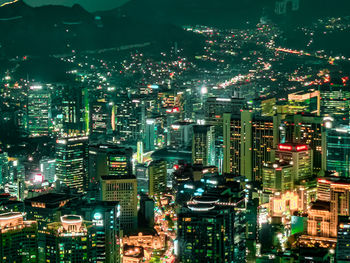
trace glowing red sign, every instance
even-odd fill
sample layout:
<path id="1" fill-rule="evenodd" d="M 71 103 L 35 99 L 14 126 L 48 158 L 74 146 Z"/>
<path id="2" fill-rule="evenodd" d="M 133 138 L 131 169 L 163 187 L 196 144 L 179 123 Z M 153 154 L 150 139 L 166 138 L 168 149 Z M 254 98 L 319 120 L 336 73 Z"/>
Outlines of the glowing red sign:
<path id="1" fill-rule="evenodd" d="M 303 151 L 308 150 L 308 149 L 307 145 L 298 145 L 296 148 L 297 151 Z"/>
<path id="2" fill-rule="evenodd" d="M 293 147 L 291 145 L 279 144 L 278 147 L 279 150 L 288 151 L 292 151 Z"/>

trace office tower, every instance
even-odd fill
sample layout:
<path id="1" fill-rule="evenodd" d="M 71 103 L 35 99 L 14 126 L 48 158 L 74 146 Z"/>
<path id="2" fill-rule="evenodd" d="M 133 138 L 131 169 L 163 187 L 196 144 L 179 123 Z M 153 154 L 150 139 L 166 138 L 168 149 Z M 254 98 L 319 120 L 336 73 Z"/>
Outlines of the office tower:
<path id="1" fill-rule="evenodd" d="M 27 219 L 32 220 L 36 220 L 38 224 L 38 229 L 42 230 L 47 227 L 47 224 L 54 222 L 58 220 L 61 214 L 61 209 L 70 201 L 77 200 L 77 196 L 72 196 L 65 194 L 50 193 L 31 198 L 24 199 L 25 208 Z"/>
<path id="2" fill-rule="evenodd" d="M 48 157 L 45 157 L 41 159 L 39 163 L 40 167 L 40 171 L 46 181 L 50 182 L 50 183 L 55 181 L 56 167 L 56 159 L 52 159 Z"/>
<path id="3" fill-rule="evenodd" d="M 340 216 L 338 222 L 337 245 L 336 246 L 336 262 L 342 263 L 345 262 L 349 262 L 350 260 L 350 217 L 346 216 Z"/>
<path id="4" fill-rule="evenodd" d="M 47 87 L 39 86 L 31 86 L 28 91 L 28 104 L 27 106 L 28 124 L 29 137 L 45 136 L 49 136 L 49 128 L 51 124 L 51 96 L 49 91 Z"/>
<path id="5" fill-rule="evenodd" d="M 88 123 L 87 121 L 89 112 L 88 111 L 88 97 L 87 88 L 83 88 L 78 86 L 64 86 L 62 90 L 62 94 L 61 109 L 63 120 L 63 127 L 62 134 L 67 135 L 82 134 L 86 134 L 88 130 Z"/>
<path id="6" fill-rule="evenodd" d="M 203 164 L 204 166 L 215 165 L 215 127 L 208 125 L 194 125 L 193 128 L 192 151 L 192 160 L 194 164 Z"/>
<path id="7" fill-rule="evenodd" d="M 0 148 L 0 184 L 3 185 L 9 182 L 10 181 L 9 174 L 8 160 L 8 156 L 7 152 L 4 152 L 3 149 Z"/>
<path id="8" fill-rule="evenodd" d="M 209 97 L 206 102 L 205 107 L 205 118 L 206 124 L 210 125 L 214 125 L 215 127 L 216 136 L 222 136 L 222 129 L 223 117 L 224 113 L 230 113 L 236 115 L 240 114 L 240 111 L 245 108 L 245 100 L 241 98 L 227 98 Z"/>
<path id="9" fill-rule="evenodd" d="M 318 173 L 326 170 L 326 131 L 324 126 L 322 117 L 308 114 L 296 114 L 294 115 L 288 115 L 282 123 L 281 128 L 285 130 L 285 141 L 290 142 L 308 145 L 313 152 L 313 165 L 314 173 Z"/>
<path id="10" fill-rule="evenodd" d="M 137 189 L 138 193 L 148 193 L 149 191 L 149 182 L 148 167 L 144 164 L 137 164 L 135 167 L 136 176 L 137 180 Z"/>
<path id="11" fill-rule="evenodd" d="M 93 137 L 97 137 L 102 135 L 106 135 L 111 122 L 110 114 L 109 114 L 107 102 L 103 99 L 91 102 L 89 107 L 90 111 L 89 129 L 90 133 Z"/>
<path id="12" fill-rule="evenodd" d="M 96 255 L 97 251 L 96 246 L 96 231 L 91 222 L 83 221 L 82 217 L 78 215 L 66 215 L 60 217 L 60 221 L 48 224 L 47 229 L 44 230 L 46 243 L 45 250 L 46 248 L 46 262 L 79 262 L 83 263 L 92 262 L 96 262 Z"/>
<path id="13" fill-rule="evenodd" d="M 67 205 L 61 213 L 79 215 L 87 221 L 92 222 L 94 228 L 96 231 L 95 241 L 96 239 L 96 263 L 116 263 L 120 262 L 120 223 L 119 219 L 120 213 L 120 206 L 118 202 L 115 202 L 83 200 L 83 201 L 72 202 Z"/>
<path id="14" fill-rule="evenodd" d="M 91 146 L 89 151 L 90 169 L 89 168 L 90 176 L 90 182 L 92 185 L 97 184 L 101 184 L 102 201 L 119 201 L 121 208 L 121 213 L 120 222 L 122 231 L 123 230 L 131 229 L 137 226 L 137 180 L 132 174 L 132 149 L 120 147 L 113 145 L 99 145 L 95 146 Z"/>
<path id="15" fill-rule="evenodd" d="M 144 115 L 145 105 L 143 101 L 138 99 L 132 99 L 125 94 L 120 94 L 122 95 L 117 96 L 114 107 L 114 113 L 115 119 L 113 120 L 115 124 L 115 129 L 117 136 L 118 140 L 123 141 L 128 141 L 135 142 L 140 139 L 142 139 L 141 133 L 142 129 L 142 123 Z"/>
<path id="16" fill-rule="evenodd" d="M 264 191 L 275 192 L 285 192 L 289 190 L 294 190 L 294 180 L 295 182 L 293 166 L 288 163 L 273 163 L 275 164 L 270 163 L 263 167 L 262 175 L 262 179 L 263 187 Z"/>
<path id="17" fill-rule="evenodd" d="M 38 262 L 38 236 L 37 223 L 34 221 L 24 221 L 22 213 L 16 212 L 9 212 L 7 213 L 0 214 L 0 240 L 1 238 L 0 247 L 0 256 L 1 262 L 6 263 L 23 262 L 34 263 Z"/>
<path id="18" fill-rule="evenodd" d="M 154 220 L 155 216 L 154 209 L 155 204 L 154 200 L 150 198 L 146 195 L 145 194 L 141 194 L 140 203 L 139 217 L 139 221 L 140 225 L 148 227 L 153 227 L 154 225 Z"/>
<path id="19" fill-rule="evenodd" d="M 348 87 L 337 85 L 324 85 L 320 87 L 321 99 L 322 97 L 321 104 L 321 112 L 323 116 L 328 116 L 332 117 L 337 125 L 343 124 L 344 125 L 349 125 L 350 119 L 349 120 L 350 108 L 350 92 L 348 91 Z"/>
<path id="20" fill-rule="evenodd" d="M 121 207 L 120 226 L 123 231 L 137 228 L 137 205 L 138 201 L 137 196 L 137 182 L 136 178 L 131 175 L 125 178 L 111 175 L 101 176 L 101 183 L 102 201 L 118 201 Z"/>
<path id="21" fill-rule="evenodd" d="M 286 143 L 284 144 L 279 144 L 278 149 L 275 154 L 276 156 L 276 161 L 282 163 L 286 163 L 292 165 L 294 182 L 304 181 L 312 177 L 313 165 L 312 151 L 307 145 L 303 144 L 292 144 Z"/>
<path id="22" fill-rule="evenodd" d="M 336 128 L 332 128 L 327 130 L 327 170 L 336 172 L 340 177 L 349 177 L 350 175 L 350 126 L 339 126 Z"/>
<path id="23" fill-rule="evenodd" d="M 293 114 L 305 112 L 303 113 L 309 113 L 314 114 L 318 116 L 320 115 L 321 100 L 320 93 L 319 91 L 315 91 L 307 92 L 300 91 L 294 93 L 288 94 L 288 103 L 289 113 Z"/>
<path id="24" fill-rule="evenodd" d="M 223 132 L 224 136 L 224 156 L 223 169 L 224 173 L 230 173 L 245 176 L 248 180 L 261 181 L 262 171 L 263 165 L 271 160 L 271 151 L 275 143 L 276 131 L 272 117 L 263 117 L 256 115 L 251 111 L 247 111 L 243 110 L 239 116 L 234 116 L 230 114 L 224 114 Z"/>
<path id="25" fill-rule="evenodd" d="M 114 176 L 118 178 L 127 178 L 132 175 L 132 155 L 133 153 L 131 148 L 120 147 L 116 145 L 108 144 L 103 144 L 99 145 L 93 145 L 89 147 L 89 179 L 90 183 L 94 184 L 100 181 L 101 176 Z"/>
<path id="26" fill-rule="evenodd" d="M 158 160 L 159 161 L 153 161 L 149 164 L 148 168 L 149 182 L 149 195 L 152 196 L 159 196 L 164 193 L 166 192 L 166 188 L 167 184 L 166 185 L 167 173 L 167 162 Z"/>
<path id="27" fill-rule="evenodd" d="M 154 119 L 148 118 L 150 119 L 146 119 L 145 131 L 144 140 L 144 148 L 146 152 L 154 150 L 156 148 L 157 142 L 156 123 L 155 125 L 156 120 Z"/>
<path id="28" fill-rule="evenodd" d="M 170 136 L 169 147 L 177 149 L 186 148 L 192 147 L 191 146 L 192 139 L 193 133 L 193 123 L 187 122 L 176 122 L 171 125 L 170 130 Z"/>
<path id="29" fill-rule="evenodd" d="M 244 262 L 242 261 L 235 261 L 234 251 L 235 247 L 234 241 L 235 231 L 234 225 L 235 219 L 235 215 L 233 207 L 227 207 L 216 204 L 215 198 L 207 199 L 190 204 L 182 208 L 178 217 L 178 241 L 179 249 L 178 254 L 180 262 Z"/>
<path id="30" fill-rule="evenodd" d="M 71 189 L 75 189 L 79 192 L 82 192 L 86 190 L 88 186 L 87 170 L 88 148 L 88 137 L 81 136 L 79 137 L 67 137 L 61 138 L 56 141 L 56 175 L 57 179 L 61 184 L 66 186 Z"/>

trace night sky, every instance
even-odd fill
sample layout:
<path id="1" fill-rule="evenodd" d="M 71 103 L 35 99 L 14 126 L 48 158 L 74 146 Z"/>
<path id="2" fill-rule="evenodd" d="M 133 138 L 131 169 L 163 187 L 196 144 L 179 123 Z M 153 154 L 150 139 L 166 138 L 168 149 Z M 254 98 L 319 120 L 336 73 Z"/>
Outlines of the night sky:
<path id="1" fill-rule="evenodd" d="M 65 5 L 70 6 L 76 3 L 80 4 L 82 6 L 87 10 L 91 12 L 92 11 L 106 10 L 110 9 L 115 8 L 128 1 L 130 0 L 25 0 L 23 1 L 32 6 L 36 6 L 53 4 L 58 5 Z M 0 0 L 0 4 L 1 4 L 5 3 L 10 1 L 9 0 Z"/>

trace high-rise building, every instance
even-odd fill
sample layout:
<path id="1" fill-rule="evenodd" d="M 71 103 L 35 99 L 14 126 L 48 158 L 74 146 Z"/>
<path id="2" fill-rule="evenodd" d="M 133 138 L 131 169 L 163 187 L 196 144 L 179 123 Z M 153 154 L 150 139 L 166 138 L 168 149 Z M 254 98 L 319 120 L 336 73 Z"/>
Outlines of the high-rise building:
<path id="1" fill-rule="evenodd" d="M 239 261 L 235 261 L 235 254 L 234 252 L 235 246 L 234 242 L 235 230 L 234 224 L 235 220 L 235 213 L 233 207 L 222 206 L 216 203 L 217 202 L 215 198 L 206 198 L 182 208 L 178 217 L 178 254 L 180 262 L 241 262 Z"/>
<path id="2" fill-rule="evenodd" d="M 47 87 L 39 86 L 31 86 L 28 91 L 28 106 L 27 104 L 28 126 L 29 136 L 33 137 L 42 136 L 48 136 L 49 132 L 51 112 L 51 96 L 49 91 Z"/>
<path id="3" fill-rule="evenodd" d="M 336 85 L 324 85 L 320 87 L 320 92 L 322 100 L 321 101 L 321 112 L 323 116 L 329 116 L 333 118 L 338 126 L 339 124 L 348 125 L 350 124 L 350 93 L 347 87 L 340 85 Z"/>
<path id="4" fill-rule="evenodd" d="M 56 173 L 57 179 L 59 183 L 68 187 L 68 188 L 75 189 L 79 192 L 82 192 L 86 190 L 88 186 L 87 168 L 88 150 L 88 137 L 81 136 L 79 137 L 67 137 L 61 138 L 56 141 Z"/>
<path id="5" fill-rule="evenodd" d="M 119 141 L 128 141 L 135 142 L 140 139 L 142 139 L 141 133 L 143 122 L 145 122 L 144 117 L 145 113 L 145 106 L 144 101 L 137 99 L 132 99 L 128 96 L 123 94 L 117 97 L 113 110 L 113 114 L 115 118 L 114 120 L 115 126 L 115 130 Z"/>
<path id="6" fill-rule="evenodd" d="M 319 116 L 308 114 L 297 114 L 293 115 L 288 115 L 282 123 L 281 127 L 285 132 L 285 141 L 290 142 L 308 145 L 313 152 L 313 165 L 314 173 L 318 173 L 326 170 L 326 130 L 323 122 L 323 118 Z"/>
<path id="7" fill-rule="evenodd" d="M 233 116 L 230 114 L 224 114 L 223 132 L 224 136 L 224 153 L 223 172 L 244 175 L 248 180 L 261 181 L 262 171 L 263 165 L 271 160 L 271 152 L 276 140 L 276 129 L 272 117 L 265 117 L 257 116 L 251 111 L 243 110 L 240 115 Z"/>
<path id="8" fill-rule="evenodd" d="M 209 97 L 206 102 L 205 107 L 205 116 L 206 124 L 214 125 L 215 127 L 216 136 L 222 136 L 222 129 L 221 129 L 223 121 L 223 117 L 224 113 L 239 114 L 241 110 L 245 107 L 245 100 L 241 98 L 225 98 L 213 97 Z"/>
<path id="9" fill-rule="evenodd" d="M 106 176 L 101 176 L 101 183 L 102 201 L 118 201 L 121 207 L 120 222 L 121 229 L 124 231 L 126 230 L 135 229 L 137 225 L 137 205 L 138 201 L 137 196 L 137 181 L 135 177 L 131 176 L 125 178 L 121 178 L 117 176 L 108 175 Z"/>
<path id="10" fill-rule="evenodd" d="M 9 182 L 10 181 L 9 172 L 8 156 L 7 152 L 4 152 L 0 147 L 0 184 L 3 185 Z"/>
<path id="11" fill-rule="evenodd" d="M 150 119 L 146 119 L 146 123 L 145 127 L 144 144 L 145 151 L 150 151 L 154 150 L 157 144 L 156 129 L 156 123 L 155 125 L 156 120 L 154 119 L 148 118 Z"/>
<path id="12" fill-rule="evenodd" d="M 88 131 L 88 120 L 89 116 L 88 107 L 88 95 L 87 88 L 83 88 L 78 86 L 64 86 L 62 89 L 62 94 L 61 109 L 63 120 L 63 127 L 62 134 L 66 135 L 81 134 L 86 134 Z"/>
<path id="13" fill-rule="evenodd" d="M 192 151 L 192 160 L 194 164 L 202 164 L 205 166 L 215 165 L 215 127 L 208 125 L 194 125 L 193 128 Z"/>
<path id="14" fill-rule="evenodd" d="M 338 222 L 337 245 L 336 246 L 336 262 L 342 263 L 349 262 L 350 260 L 350 217 L 348 216 L 340 216 Z"/>
<path id="15" fill-rule="evenodd" d="M 340 126 L 336 128 L 332 128 L 327 130 L 327 170 L 336 172 L 339 176 L 344 177 L 350 177 L 350 126 Z"/>
<path id="16" fill-rule="evenodd" d="M 295 144 L 285 143 L 278 145 L 278 149 L 275 154 L 277 162 L 290 164 L 292 166 L 292 170 L 294 182 L 298 182 L 312 178 L 313 164 L 312 151 L 307 145 L 303 144 Z"/>
<path id="17" fill-rule="evenodd" d="M 51 159 L 47 157 L 45 157 L 41 159 L 39 163 L 40 167 L 40 171 L 46 181 L 50 182 L 54 182 L 55 181 L 56 167 L 56 159 Z"/>
<path id="18" fill-rule="evenodd" d="M 305 112 L 303 113 L 310 113 L 315 114 L 319 116 L 320 114 L 320 106 L 321 102 L 320 93 L 319 91 L 313 91 L 311 92 L 295 92 L 297 93 L 288 94 L 289 113 L 293 114 Z"/>
<path id="19" fill-rule="evenodd" d="M 192 139 L 193 133 L 193 123 L 189 122 L 176 122 L 171 125 L 169 147 L 177 149 L 186 148 L 192 147 L 191 146 Z"/>
<path id="20" fill-rule="evenodd" d="M 150 163 L 148 167 L 149 183 L 149 195 L 152 196 L 157 195 L 155 196 L 160 196 L 160 194 L 165 193 L 167 184 L 166 182 L 167 176 L 167 162 L 165 161 L 157 160 L 159 161 L 154 161 Z"/>
<path id="21" fill-rule="evenodd" d="M 138 164 L 135 166 L 135 170 L 137 181 L 137 187 L 138 193 L 148 193 L 149 191 L 149 180 L 148 167 L 144 164 Z"/>
<path id="22" fill-rule="evenodd" d="M 50 193 L 46 194 L 40 195 L 36 197 L 30 198 L 24 200 L 25 208 L 27 219 L 37 221 L 39 230 L 42 230 L 47 227 L 47 224 L 58 221 L 61 214 L 61 209 L 70 201 L 76 201 L 77 197 L 67 195 L 67 194 Z"/>
<path id="23" fill-rule="evenodd" d="M 37 223 L 34 221 L 24 221 L 22 213 L 16 212 L 10 212 L 6 213 L 0 214 L 0 240 L 1 238 L 0 247 L 0 261 L 4 263 L 23 262 L 34 263 L 38 263 L 38 234 Z"/>
<path id="24" fill-rule="evenodd" d="M 120 147 L 116 145 L 106 144 L 102 144 L 100 145 L 93 145 L 89 147 L 89 181 L 93 184 L 100 181 L 101 176 L 113 176 L 121 179 L 130 177 L 132 174 L 132 155 L 133 153 L 131 148 Z"/>
<path id="25" fill-rule="evenodd" d="M 263 187 L 264 191 L 279 192 L 283 192 L 294 189 L 294 180 L 295 182 L 293 167 L 291 164 L 287 163 L 275 163 L 273 164 L 267 164 L 263 168 L 262 175 L 262 179 Z"/>
<path id="26" fill-rule="evenodd" d="M 60 221 L 48 224 L 47 229 L 44 231 L 46 239 L 46 262 L 93 262 L 97 262 L 96 255 L 97 251 L 96 244 L 96 231 L 91 222 L 83 221 L 82 217 L 78 215 L 66 215 L 60 217 Z"/>
<path id="27" fill-rule="evenodd" d="M 96 263 L 116 263 L 120 262 L 120 237 L 121 239 L 120 230 L 120 207 L 119 202 L 93 201 L 87 200 L 89 201 L 78 201 L 69 203 L 64 209 L 65 214 L 74 214 L 82 216 L 86 221 L 92 222 L 93 226 L 96 231 Z"/>
<path id="28" fill-rule="evenodd" d="M 90 119 L 89 124 L 90 125 L 89 130 L 91 135 L 95 136 L 106 135 L 111 123 L 110 114 L 109 114 L 107 102 L 104 100 L 98 100 L 91 103 L 89 107 L 90 111 L 90 116 L 89 114 Z"/>

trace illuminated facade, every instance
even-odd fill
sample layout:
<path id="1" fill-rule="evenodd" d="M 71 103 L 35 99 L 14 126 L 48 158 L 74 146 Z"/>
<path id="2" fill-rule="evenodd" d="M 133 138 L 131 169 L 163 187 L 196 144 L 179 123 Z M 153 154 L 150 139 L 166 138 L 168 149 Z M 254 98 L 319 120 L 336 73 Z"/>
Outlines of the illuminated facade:
<path id="1" fill-rule="evenodd" d="M 289 113 L 294 114 L 303 112 L 312 113 L 317 114 L 315 115 L 320 115 L 320 104 L 321 106 L 320 92 L 318 91 L 314 91 L 306 93 L 302 92 L 298 92 L 290 94 L 288 94 Z"/>
<path id="2" fill-rule="evenodd" d="M 288 163 L 283 163 L 279 164 L 278 163 L 274 164 L 267 164 L 267 165 L 263 167 L 262 175 L 262 179 L 263 187 L 264 191 L 277 192 L 283 192 L 294 189 L 294 184 L 295 178 L 294 180 L 293 166 Z"/>
<path id="3" fill-rule="evenodd" d="M 350 118 L 350 93 L 347 88 L 339 85 L 328 85 L 330 86 L 323 85 L 321 88 L 321 98 L 322 96 L 321 105 L 321 111 L 324 116 L 328 116 L 333 117 L 338 125 L 340 124 L 349 125 Z"/>
<path id="4" fill-rule="evenodd" d="M 56 141 L 56 173 L 57 179 L 61 184 L 65 185 L 69 188 L 75 189 L 81 192 L 87 189 L 88 185 L 87 169 L 88 153 L 88 137 L 80 136 L 82 137 L 67 137 L 61 138 Z"/>
<path id="5" fill-rule="evenodd" d="M 135 177 L 131 177 L 123 179 L 117 176 L 101 176 L 101 183 L 102 201 L 118 201 L 121 207 L 120 224 L 122 230 L 135 229 L 137 226 L 137 205 L 138 201 L 137 196 L 137 181 Z"/>
<path id="6" fill-rule="evenodd" d="M 350 217 L 346 216 L 344 217 L 339 217 L 338 230 L 337 236 L 336 255 L 336 262 L 341 262 L 339 263 L 345 262 L 349 262 L 350 260 Z"/>
<path id="7" fill-rule="evenodd" d="M 308 114 L 297 114 L 293 115 L 287 115 L 282 124 L 282 126 L 285 131 L 285 142 L 291 142 L 301 144 L 307 144 L 312 151 L 313 155 L 313 172 L 317 174 L 318 173 L 326 170 L 326 132 L 323 121 L 323 118 L 319 116 Z"/>
<path id="8" fill-rule="evenodd" d="M 149 195 L 151 196 L 155 195 L 160 196 L 161 193 L 165 193 L 166 189 L 167 166 L 167 162 L 165 161 L 152 161 L 148 167 L 149 173 L 148 171 L 149 179 Z"/>
<path id="9" fill-rule="evenodd" d="M 350 177 L 350 126 L 340 126 L 340 127 L 329 129 L 327 132 L 327 170 L 331 171 L 335 171 L 341 177 Z"/>
<path id="10" fill-rule="evenodd" d="M 287 191 L 289 192 L 281 193 L 277 192 L 273 194 L 270 198 L 269 206 L 270 208 L 270 215 L 274 217 L 283 217 L 287 216 L 289 218 L 294 212 L 298 211 L 302 211 L 306 210 L 306 202 L 305 197 L 303 191 Z"/>
<path id="11" fill-rule="evenodd" d="M 38 262 L 38 236 L 37 223 L 34 221 L 24 221 L 22 213 L 16 212 L 10 212 L 8 213 L 0 214 L 0 240 L 1 238 L 0 247 L 0 254 L 1 262 L 5 263 L 22 262 L 34 263 Z"/>
<path id="12" fill-rule="evenodd" d="M 99 182 L 101 176 L 112 176 L 120 178 L 129 178 L 132 174 L 132 155 L 133 153 L 131 148 L 125 148 L 114 145 L 97 145 L 89 147 L 89 179 L 90 183 L 94 184 Z"/>
<path id="13" fill-rule="evenodd" d="M 87 88 L 82 88 L 78 86 L 62 86 L 62 100 L 61 109 L 63 121 L 63 125 L 61 133 L 63 135 L 86 134 L 89 130 L 87 119 L 89 118 L 88 98 L 88 92 Z"/>
<path id="14" fill-rule="evenodd" d="M 205 106 L 205 118 L 206 124 L 213 125 L 215 126 L 215 131 L 218 136 L 222 136 L 222 128 L 224 113 L 228 113 L 235 114 L 239 113 L 241 109 L 243 109 L 245 104 L 245 100 L 238 98 L 226 98 L 212 97 L 208 97 Z"/>
<path id="15" fill-rule="evenodd" d="M 81 216 L 75 215 L 65 215 L 60 218 L 60 222 L 55 222 L 48 225 L 47 230 L 44 231 L 46 238 L 46 262 L 96 262 L 96 234 L 91 222 L 85 222 Z"/>
<path id="16" fill-rule="evenodd" d="M 27 108 L 28 120 L 28 132 L 31 137 L 44 136 L 49 136 L 49 128 L 51 125 L 51 96 L 49 91 L 47 87 L 39 86 L 31 86 L 28 91 L 28 104 Z"/>
<path id="17" fill-rule="evenodd" d="M 187 148 L 191 146 L 191 144 L 193 133 L 193 123 L 187 122 L 176 122 L 171 125 L 170 134 L 170 136 L 169 147 L 177 149 L 182 148 Z"/>
<path id="18" fill-rule="evenodd" d="M 92 222 L 93 226 L 96 231 L 96 263 L 116 263 L 120 262 L 120 240 L 121 236 L 120 229 L 120 207 L 119 202 L 95 201 L 88 200 L 90 201 L 81 201 L 71 202 L 64 208 L 62 213 L 66 213 L 80 215 L 87 221 Z"/>
<path id="19" fill-rule="evenodd" d="M 240 116 L 233 116 L 230 114 L 224 114 L 223 134 L 224 146 L 224 153 L 223 172 L 244 175 L 249 181 L 262 181 L 262 169 L 265 163 L 271 161 L 271 151 L 274 145 L 275 141 L 274 137 L 276 134 L 272 118 L 256 116 L 253 112 L 244 110 L 242 111 Z"/>
<path id="20" fill-rule="evenodd" d="M 215 130 L 214 126 L 206 125 L 194 125 L 193 128 L 192 152 L 192 160 L 194 164 L 202 164 L 205 166 L 211 165 L 215 165 Z"/>
<path id="21" fill-rule="evenodd" d="M 313 163 L 312 152 L 307 145 L 303 144 L 294 144 L 286 143 L 284 144 L 279 144 L 278 149 L 275 154 L 277 162 L 283 163 L 287 163 L 291 165 L 293 169 L 292 170 L 293 178 L 294 182 L 299 182 L 304 181 L 311 178 L 313 169 Z"/>

